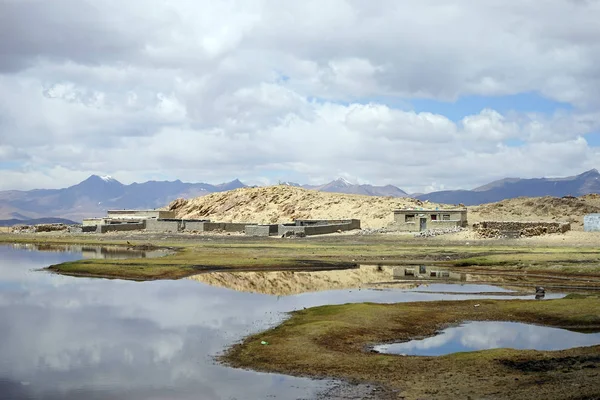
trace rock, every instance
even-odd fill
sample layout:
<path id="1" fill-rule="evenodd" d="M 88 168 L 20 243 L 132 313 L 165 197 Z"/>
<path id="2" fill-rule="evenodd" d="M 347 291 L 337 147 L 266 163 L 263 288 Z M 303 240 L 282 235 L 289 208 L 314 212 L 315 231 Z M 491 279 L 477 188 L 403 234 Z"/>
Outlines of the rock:
<path id="1" fill-rule="evenodd" d="M 432 229 L 424 231 L 419 232 L 414 235 L 414 237 L 432 237 L 447 234 L 459 232 L 460 232 L 466 229 L 465 228 L 459 227 L 451 227 L 453 228 L 436 229 Z"/>

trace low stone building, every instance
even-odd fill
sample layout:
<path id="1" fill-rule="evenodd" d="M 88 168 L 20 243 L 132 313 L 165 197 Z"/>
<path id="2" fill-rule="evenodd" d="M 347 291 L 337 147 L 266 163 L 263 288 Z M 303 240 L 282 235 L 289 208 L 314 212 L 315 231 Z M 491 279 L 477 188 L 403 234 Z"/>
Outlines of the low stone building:
<path id="1" fill-rule="evenodd" d="M 249 236 L 272 236 L 276 235 L 281 236 L 308 236 L 334 233 L 342 231 L 348 231 L 357 229 L 361 229 L 360 220 L 356 219 L 324 220 L 312 220 L 298 219 L 291 223 L 282 224 L 278 224 L 246 226 L 245 233 Z"/>
<path id="2" fill-rule="evenodd" d="M 467 208 L 463 209 L 400 209 L 394 211 L 394 221 L 389 227 L 390 230 L 409 232 L 416 232 L 428 230 L 461 227 L 467 227 Z"/>
<path id="3" fill-rule="evenodd" d="M 157 210 L 107 210 L 107 218 L 111 219 L 120 220 L 134 220 L 157 219 L 171 219 L 175 218 L 175 211 Z"/>

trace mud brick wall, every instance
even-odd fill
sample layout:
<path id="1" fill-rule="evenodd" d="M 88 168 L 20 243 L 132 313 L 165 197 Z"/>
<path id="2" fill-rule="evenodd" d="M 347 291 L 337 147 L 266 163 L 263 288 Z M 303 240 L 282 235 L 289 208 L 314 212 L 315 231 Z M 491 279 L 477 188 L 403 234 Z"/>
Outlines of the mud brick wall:
<path id="1" fill-rule="evenodd" d="M 144 230 L 146 225 L 144 220 L 143 222 L 135 223 L 112 224 L 106 225 L 98 225 L 96 232 L 99 233 L 103 233 L 117 231 L 123 231 Z"/>
<path id="2" fill-rule="evenodd" d="M 152 232 L 178 232 L 181 227 L 181 221 L 175 220 L 167 220 L 148 219 L 146 222 L 146 230 Z"/>
<path id="3" fill-rule="evenodd" d="M 246 225 L 244 230 L 247 236 L 267 236 L 274 235 L 278 234 L 278 224 L 273 224 L 271 225 Z"/>

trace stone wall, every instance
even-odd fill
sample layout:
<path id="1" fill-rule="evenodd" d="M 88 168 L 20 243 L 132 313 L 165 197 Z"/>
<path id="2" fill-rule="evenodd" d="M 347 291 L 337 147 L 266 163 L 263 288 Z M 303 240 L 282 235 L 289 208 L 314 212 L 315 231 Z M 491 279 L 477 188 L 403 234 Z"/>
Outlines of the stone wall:
<path id="1" fill-rule="evenodd" d="M 484 221 L 473 225 L 474 230 L 481 236 L 490 238 L 497 237 L 508 237 L 537 236 L 545 234 L 564 233 L 570 230 L 571 228 L 569 223 L 555 222 L 534 222 L 512 221 Z"/>
<path id="2" fill-rule="evenodd" d="M 208 222 L 204 224 L 204 231 L 218 231 L 234 233 L 235 232 L 243 232 L 248 225 L 255 225 L 257 224 L 239 223 L 220 223 Z"/>
<path id="3" fill-rule="evenodd" d="M 270 225 L 246 225 L 244 231 L 247 236 L 263 236 L 265 237 L 278 234 L 278 225 L 274 224 Z"/>
<path id="4" fill-rule="evenodd" d="M 183 220 L 185 221 L 181 221 L 181 224 L 180 229 L 186 231 L 190 232 L 193 231 L 204 232 L 205 230 L 205 224 L 211 222 L 208 220 L 204 221 L 198 220 L 199 221 L 194 221 L 188 220 L 190 221 Z"/>
<path id="5" fill-rule="evenodd" d="M 341 219 L 339 220 L 295 220 L 294 223 L 297 226 L 313 226 L 334 225 L 349 225 L 347 230 L 360 229 L 360 219 Z"/>
<path id="6" fill-rule="evenodd" d="M 286 234 L 286 232 L 292 232 L 297 235 L 299 234 L 303 234 L 307 236 L 334 233 L 340 231 L 347 231 L 356 229 L 360 229 L 360 220 L 352 219 L 354 220 L 338 220 L 334 221 L 339 223 L 322 224 L 327 220 L 319 220 L 320 224 L 304 225 L 289 225 L 283 224 L 278 226 L 278 235 L 282 236 Z"/>
<path id="7" fill-rule="evenodd" d="M 589 232 L 600 232 L 600 214 L 589 214 L 584 216 L 584 231 Z"/>
<path id="8" fill-rule="evenodd" d="M 146 225 L 144 220 L 143 222 L 131 223 L 114 224 L 102 225 L 98 225 L 96 231 L 98 233 L 102 233 L 118 231 L 123 231 L 144 230 Z"/>
<path id="9" fill-rule="evenodd" d="M 146 222 L 146 230 L 152 232 L 177 232 L 180 230 L 181 220 L 167 220 L 147 219 Z"/>

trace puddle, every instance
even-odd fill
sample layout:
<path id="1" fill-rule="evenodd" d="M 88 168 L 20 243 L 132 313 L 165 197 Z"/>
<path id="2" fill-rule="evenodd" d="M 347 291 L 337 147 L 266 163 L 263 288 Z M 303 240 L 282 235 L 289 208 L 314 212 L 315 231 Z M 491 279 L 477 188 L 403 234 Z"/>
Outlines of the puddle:
<path id="1" fill-rule="evenodd" d="M 514 322 L 491 321 L 479 321 L 465 323 L 459 326 L 445 329 L 437 335 L 420 340 L 375 346 L 373 350 L 383 353 L 405 355 L 428 356 L 440 356 L 460 352 L 465 352 L 501 348 L 508 348 L 524 350 L 535 350 L 552 351 L 600 344 L 600 333 L 581 333 L 568 330 Z"/>

